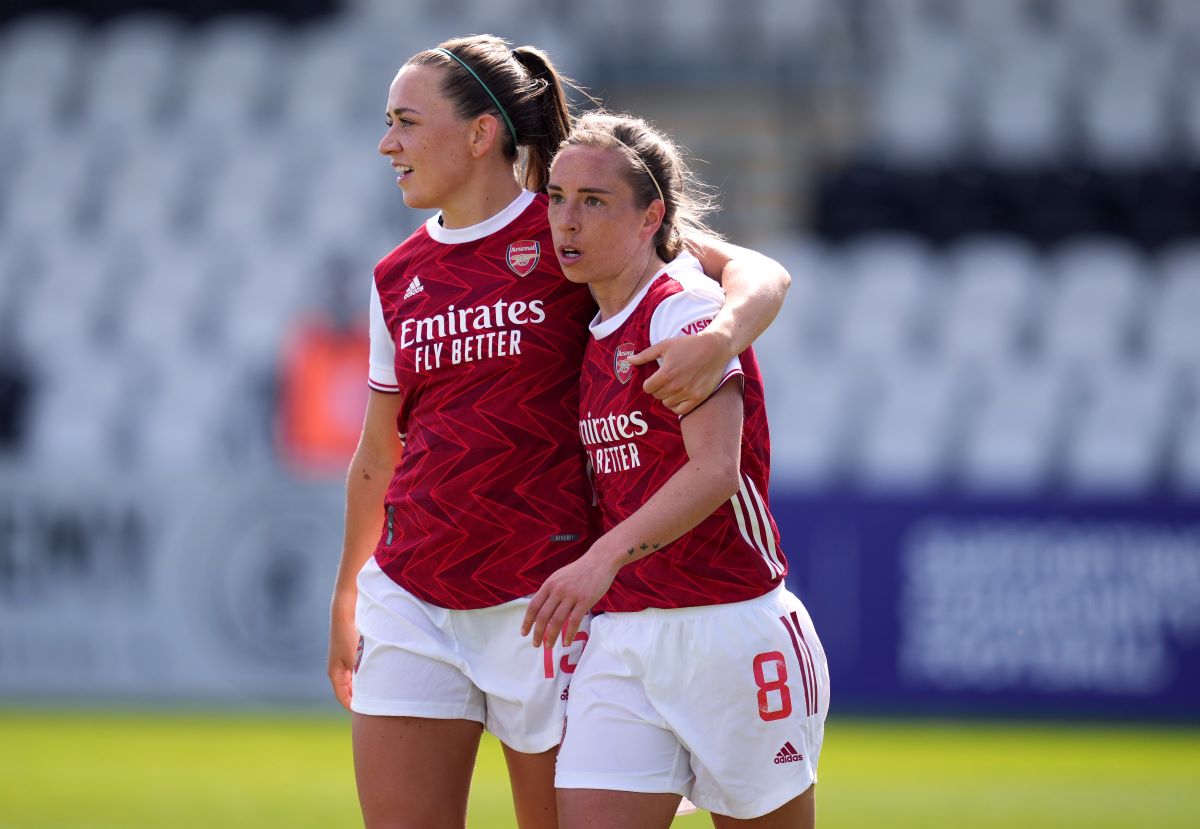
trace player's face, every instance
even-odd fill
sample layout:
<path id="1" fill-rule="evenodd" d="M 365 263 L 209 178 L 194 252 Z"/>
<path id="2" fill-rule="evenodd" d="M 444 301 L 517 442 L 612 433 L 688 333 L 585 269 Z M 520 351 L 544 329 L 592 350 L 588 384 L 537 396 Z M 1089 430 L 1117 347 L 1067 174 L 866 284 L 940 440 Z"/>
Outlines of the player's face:
<path id="1" fill-rule="evenodd" d="M 653 235 L 659 226 L 654 210 L 637 207 L 632 188 L 627 179 L 626 161 L 616 150 L 578 145 L 567 147 L 559 153 L 552 165 L 548 184 L 549 202 L 548 214 L 557 256 L 565 275 L 573 282 L 593 284 L 618 277 L 632 269 L 640 275 L 651 253 Z"/>
<path id="2" fill-rule="evenodd" d="M 471 131 L 470 121 L 459 117 L 455 111 L 453 102 L 443 94 L 443 70 L 435 67 L 409 65 L 401 69 L 390 86 L 386 112 L 387 131 L 379 144 L 379 152 L 390 159 L 406 204 L 412 208 L 428 209 L 445 207 L 448 198 L 459 189 L 467 174 L 468 143 Z"/>

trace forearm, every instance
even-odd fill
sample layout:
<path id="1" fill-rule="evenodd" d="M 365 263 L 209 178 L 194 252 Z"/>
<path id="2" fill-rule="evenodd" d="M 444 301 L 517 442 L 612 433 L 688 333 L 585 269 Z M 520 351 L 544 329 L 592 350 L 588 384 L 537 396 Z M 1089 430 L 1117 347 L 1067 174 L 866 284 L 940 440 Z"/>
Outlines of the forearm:
<path id="1" fill-rule="evenodd" d="M 736 477 L 731 481 L 728 475 L 715 474 L 703 463 L 690 461 L 679 470 L 634 513 L 599 539 L 587 554 L 603 558 L 614 570 L 650 555 L 693 529 L 733 496 L 737 489 Z"/>
<path id="2" fill-rule="evenodd" d="M 721 282 L 725 292 L 725 303 L 707 330 L 726 338 L 731 356 L 745 351 L 769 326 L 781 310 L 790 282 L 790 276 L 779 264 L 766 257 L 749 251 L 728 261 L 721 273 Z"/>
<path id="3" fill-rule="evenodd" d="M 389 464 L 372 460 L 357 451 L 349 467 L 347 480 L 344 540 L 334 593 L 335 607 L 342 600 L 341 612 L 353 612 L 352 600 L 356 593 L 356 579 L 358 573 L 374 551 L 381 533 L 384 519 L 383 505 L 393 470 Z"/>
<path id="4" fill-rule="evenodd" d="M 715 483 L 705 464 L 692 461 L 681 468 L 638 510 L 594 543 L 585 555 L 551 574 L 538 590 L 527 608 L 521 629 L 522 636 L 532 633 L 535 647 L 561 633 L 564 642 L 572 642 L 584 617 L 611 586 L 621 567 L 653 554 L 699 524 L 733 493 L 730 489 Z"/>

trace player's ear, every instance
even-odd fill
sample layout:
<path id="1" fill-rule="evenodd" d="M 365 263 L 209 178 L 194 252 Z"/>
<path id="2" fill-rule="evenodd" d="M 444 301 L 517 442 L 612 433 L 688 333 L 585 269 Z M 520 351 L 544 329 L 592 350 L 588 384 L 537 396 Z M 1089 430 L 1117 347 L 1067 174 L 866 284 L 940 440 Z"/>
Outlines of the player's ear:
<path id="1" fill-rule="evenodd" d="M 657 232 L 665 216 L 665 203 L 660 199 L 655 199 L 651 203 L 645 210 L 643 216 L 643 224 L 640 232 L 648 238 L 652 238 Z"/>
<path id="2" fill-rule="evenodd" d="M 470 135 L 472 157 L 478 158 L 486 154 L 499 137 L 498 131 L 500 126 L 498 119 L 493 115 L 485 113 L 472 120 L 472 127 Z"/>

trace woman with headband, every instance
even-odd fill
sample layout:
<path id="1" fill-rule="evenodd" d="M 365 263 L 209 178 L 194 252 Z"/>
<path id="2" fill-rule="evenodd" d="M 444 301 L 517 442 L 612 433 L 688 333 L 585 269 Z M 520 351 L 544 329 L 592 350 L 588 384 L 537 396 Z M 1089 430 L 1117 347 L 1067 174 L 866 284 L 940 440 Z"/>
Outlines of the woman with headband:
<path id="1" fill-rule="evenodd" d="M 560 638 L 570 642 L 594 608 L 588 643 L 574 671 L 556 772 L 562 829 L 652 829 L 668 827 L 683 796 L 711 812 L 718 827 L 813 827 L 815 818 L 815 781 L 830 696 L 826 658 L 806 609 L 784 584 L 787 565 L 768 503 L 769 445 L 761 376 L 751 349 L 729 359 L 720 388 L 682 419 L 641 387 L 652 367 L 631 364 L 629 356 L 676 336 L 706 330 L 722 308 L 722 290 L 705 276 L 681 239 L 702 230 L 702 211 L 676 147 L 640 119 L 592 113 L 582 117 L 553 163 L 548 184 L 549 216 L 556 252 L 568 281 L 589 286 L 599 306 L 584 355 L 578 429 L 594 470 L 603 533 L 582 557 L 551 574 L 528 605 L 522 627 L 537 648 Z"/>
<path id="2" fill-rule="evenodd" d="M 407 206 L 439 211 L 376 266 L 371 305 L 370 394 L 363 431 L 348 473 L 345 538 L 332 604 L 328 673 L 337 698 L 353 712 L 353 752 L 361 805 L 367 827 L 463 827 L 470 780 L 482 729 L 492 732 L 504 746 L 518 820 L 523 829 L 556 826 L 553 774 L 567 683 L 586 637 L 532 651 L 519 629 L 529 598 L 550 573 L 586 552 L 593 538 L 592 494 L 577 430 L 578 380 L 593 301 L 586 288 L 566 281 L 553 254 L 544 193 L 551 157 L 571 127 L 562 79 L 544 53 L 487 35 L 453 40 L 409 58 L 390 86 L 380 152 L 389 158 Z M 638 356 L 637 361 L 664 361 L 649 388 L 682 414 L 714 389 L 726 362 L 767 326 L 780 306 L 789 278 L 775 262 L 743 249 L 700 237 L 688 240 L 709 273 L 722 277 L 730 298 L 707 334 Z"/>

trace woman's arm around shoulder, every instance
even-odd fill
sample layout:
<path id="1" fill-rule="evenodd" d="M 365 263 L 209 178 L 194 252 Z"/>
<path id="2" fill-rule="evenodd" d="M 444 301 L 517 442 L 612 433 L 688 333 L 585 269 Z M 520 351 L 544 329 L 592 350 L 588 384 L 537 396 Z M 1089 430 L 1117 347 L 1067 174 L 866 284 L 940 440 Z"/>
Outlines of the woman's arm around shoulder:
<path id="1" fill-rule="evenodd" d="M 780 263 L 758 252 L 711 237 L 688 239 L 688 249 L 699 261 L 705 273 L 721 282 L 726 299 L 720 311 L 702 332 L 686 337 L 681 336 L 662 341 L 631 358 L 631 363 L 638 365 L 662 358 L 662 365 L 644 384 L 644 390 L 659 399 L 678 415 L 687 414 L 705 400 L 721 380 L 729 360 L 746 350 L 769 326 L 781 309 L 792 277 Z"/>

